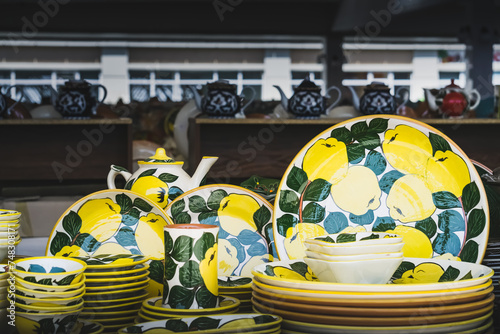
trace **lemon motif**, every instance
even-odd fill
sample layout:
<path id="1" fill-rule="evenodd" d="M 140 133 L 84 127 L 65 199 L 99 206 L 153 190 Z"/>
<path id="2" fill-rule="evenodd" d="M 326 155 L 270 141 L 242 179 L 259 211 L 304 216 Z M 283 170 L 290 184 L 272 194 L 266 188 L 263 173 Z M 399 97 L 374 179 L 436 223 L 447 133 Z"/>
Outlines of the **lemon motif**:
<path id="1" fill-rule="evenodd" d="M 218 212 L 219 221 L 222 228 L 231 235 L 238 236 L 243 229 L 248 229 L 254 232 L 257 228 L 253 218 L 254 213 L 260 208 L 259 203 L 253 198 L 251 196 L 233 193 L 222 199 Z"/>
<path id="2" fill-rule="evenodd" d="M 218 265 L 217 248 L 217 244 L 213 244 L 215 245 L 206 251 L 204 259 L 200 262 L 199 269 L 205 285 L 206 287 L 213 295 L 218 296 Z"/>
<path id="3" fill-rule="evenodd" d="M 146 289 L 148 292 L 150 297 L 161 296 L 163 292 L 163 284 L 159 283 L 152 279 L 150 279 L 149 282 L 149 284 Z"/>
<path id="4" fill-rule="evenodd" d="M 264 255 L 262 256 L 255 256 L 253 257 L 245 263 L 241 271 L 240 276 L 251 277 L 253 276 L 251 272 L 255 266 L 259 265 L 263 263 L 267 263 L 271 261 L 268 255 Z"/>
<path id="5" fill-rule="evenodd" d="M 277 277 L 281 278 L 299 280 L 305 281 L 305 277 L 294 271 L 288 268 L 277 266 L 272 269 L 274 273 Z"/>
<path id="6" fill-rule="evenodd" d="M 392 129 L 385 132 L 382 148 L 385 156 L 390 165 L 399 171 L 405 174 L 416 174 L 424 176 L 428 159 L 432 156 L 433 150 L 429 138 L 422 132 L 408 125 L 401 124 Z"/>
<path id="7" fill-rule="evenodd" d="M 131 254 L 131 252 L 119 244 L 117 243 L 112 242 L 108 242 L 108 243 L 103 244 L 91 255 L 94 257 L 98 257 L 102 255 L 106 255 L 113 254 L 113 255 L 120 254 Z"/>
<path id="8" fill-rule="evenodd" d="M 332 197 L 336 205 L 343 210 L 359 216 L 364 214 L 370 210 L 376 210 L 380 205 L 380 197 L 382 192 L 380 188 L 376 174 L 369 168 L 364 166 L 354 166 L 349 168 L 346 176 L 336 184 L 332 185 L 331 190 Z"/>
<path id="9" fill-rule="evenodd" d="M 457 261 L 461 261 L 460 257 L 452 255 L 451 253 L 444 253 L 444 254 L 437 256 L 436 256 L 432 259 L 442 260 Z"/>
<path id="10" fill-rule="evenodd" d="M 460 198 L 464 187 L 471 182 L 468 167 L 463 159 L 452 151 L 446 150 L 448 151 L 437 151 L 433 158 L 429 159 L 427 165 L 427 170 L 425 175 L 427 184 L 432 192 L 447 191 L 452 192 L 456 197 Z"/>
<path id="11" fill-rule="evenodd" d="M 347 149 L 345 143 L 334 138 L 329 138 L 325 139 L 320 139 L 313 144 L 306 152 L 303 161 L 303 169 L 307 174 L 310 181 L 320 178 L 325 180 L 332 184 L 335 184 L 343 178 L 344 178 L 347 173 L 348 167 L 348 162 Z"/>
<path id="12" fill-rule="evenodd" d="M 439 281 L 444 272 L 442 267 L 434 263 L 422 263 L 414 268 L 413 270 L 409 270 L 404 273 L 401 278 L 393 281 L 393 283 L 400 284 L 405 284 L 428 283 L 435 283 Z"/>
<path id="13" fill-rule="evenodd" d="M 71 245 L 73 246 L 64 246 L 59 252 L 55 254 L 55 256 L 72 257 L 89 257 L 90 255 L 85 251 L 83 249 L 76 245 Z"/>
<path id="14" fill-rule="evenodd" d="M 403 176 L 395 181 L 387 197 L 386 204 L 389 209 L 391 218 L 405 223 L 422 220 L 432 215 L 436 209 L 431 192 L 428 187 L 423 178 L 417 175 L 409 174 Z"/>
<path id="15" fill-rule="evenodd" d="M 131 191 L 135 192 L 144 196 L 148 198 L 152 201 L 164 208 L 168 205 L 168 200 L 169 188 L 167 184 L 161 180 L 154 176 L 144 176 L 139 178 L 132 184 Z"/>
<path id="16" fill-rule="evenodd" d="M 238 267 L 239 261 L 237 255 L 237 250 L 228 240 L 224 239 L 218 239 L 219 259 L 219 264 L 218 275 L 225 276 L 229 276 L 233 274 L 234 270 Z"/>
<path id="17" fill-rule="evenodd" d="M 303 244 L 304 240 L 308 238 L 312 238 L 318 236 L 326 235 L 327 233 L 325 229 L 321 226 L 317 224 L 307 223 L 300 223 L 292 227 L 288 228 L 284 242 L 284 246 L 287 252 L 289 259 L 301 259 L 306 256 L 305 252 L 305 248 Z"/>
<path id="18" fill-rule="evenodd" d="M 82 220 L 82 225 L 80 229 L 80 233 L 87 233 L 92 235 L 97 241 L 102 242 L 107 240 L 114 235 L 117 231 L 121 222 L 122 216 L 120 213 L 121 209 L 120 206 L 107 197 L 102 199 L 95 199 L 89 200 L 83 204 L 77 212 Z"/>
<path id="19" fill-rule="evenodd" d="M 417 229 L 409 226 L 403 225 L 399 225 L 393 230 L 389 230 L 385 232 L 392 233 L 400 235 L 403 239 L 404 245 L 402 249 L 403 255 L 405 257 L 431 258 L 433 254 L 433 250 L 432 245 L 428 237 L 424 233 Z"/>
<path id="20" fill-rule="evenodd" d="M 16 316 L 15 326 L 18 332 L 21 333 L 37 333 L 40 327 L 40 324 L 36 321 L 26 318 L 23 317 L 19 315 L 20 316 Z"/>
<path id="21" fill-rule="evenodd" d="M 163 244 L 164 234 L 163 229 L 166 224 L 165 220 L 160 216 L 150 212 L 148 215 L 140 218 L 135 232 L 135 236 L 137 244 L 141 253 L 155 260 L 163 260 L 164 256 L 164 242 Z"/>

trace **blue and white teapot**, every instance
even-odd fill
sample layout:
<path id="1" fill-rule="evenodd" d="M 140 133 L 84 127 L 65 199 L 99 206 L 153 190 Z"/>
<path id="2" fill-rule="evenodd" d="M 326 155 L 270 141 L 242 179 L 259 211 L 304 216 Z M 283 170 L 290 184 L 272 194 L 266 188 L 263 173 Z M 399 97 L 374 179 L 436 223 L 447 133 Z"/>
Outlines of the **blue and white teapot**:
<path id="1" fill-rule="evenodd" d="M 396 99 L 397 96 L 401 99 L 402 91 L 407 92 L 399 105 L 399 106 L 407 104 L 409 94 L 407 89 L 401 86 L 396 92 L 395 96 L 391 95 L 390 91 L 390 87 L 381 82 L 373 82 L 369 85 L 364 87 L 364 95 L 359 99 L 353 87 L 348 86 L 352 94 L 353 102 L 355 109 L 366 115 L 379 114 L 395 114 L 397 110 L 398 106 Z"/>
<path id="2" fill-rule="evenodd" d="M 246 104 L 242 105 L 243 97 L 236 94 L 237 86 L 228 82 L 227 80 L 219 80 L 206 85 L 207 90 L 206 95 L 202 97 L 194 86 L 188 86 L 193 93 L 195 102 L 198 108 L 199 109 L 210 117 L 221 118 L 230 118 L 234 117 L 243 118 L 245 117 L 244 111 L 253 100 L 255 96 L 255 89 L 248 87 L 244 88 L 251 90 L 251 96 Z"/>
<path id="3" fill-rule="evenodd" d="M 52 103 L 55 109 L 65 118 L 90 118 L 95 112 L 98 105 L 103 102 L 107 95 L 107 91 L 105 87 L 101 85 L 93 85 L 84 80 L 70 80 L 65 82 L 64 86 L 59 87 L 59 93 L 52 89 Z M 103 91 L 103 96 L 101 100 L 98 100 L 97 95 L 97 91 L 100 87 Z"/>

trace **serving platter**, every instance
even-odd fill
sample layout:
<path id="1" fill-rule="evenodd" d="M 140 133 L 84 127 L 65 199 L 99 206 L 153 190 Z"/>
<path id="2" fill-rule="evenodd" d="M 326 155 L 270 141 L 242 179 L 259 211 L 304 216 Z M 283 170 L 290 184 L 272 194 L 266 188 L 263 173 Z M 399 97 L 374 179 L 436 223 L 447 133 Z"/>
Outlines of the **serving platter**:
<path id="1" fill-rule="evenodd" d="M 175 199 L 166 207 L 165 211 L 171 220 L 177 224 L 199 223 L 219 225 L 218 246 L 219 276 L 238 276 L 251 277 L 251 269 L 258 264 L 265 263 L 273 260 L 272 214 L 273 206 L 261 196 L 252 191 L 242 187 L 224 184 L 213 184 L 196 188 L 186 192 Z"/>
<path id="2" fill-rule="evenodd" d="M 424 123 L 408 118 L 389 115 L 370 115 L 351 119 L 337 124 L 321 133 L 304 146 L 291 162 L 282 179 L 276 196 L 273 220 L 273 232 L 279 260 L 298 259 L 304 256 L 304 239 L 326 234 L 355 231 L 374 231 L 394 233 L 403 236 L 405 257 L 419 257 L 428 258 L 441 256 L 462 261 L 480 263 L 485 253 L 489 229 L 489 211 L 486 193 L 479 175 L 471 161 L 459 147 L 440 131 Z"/>
<path id="3" fill-rule="evenodd" d="M 72 204 L 60 217 L 49 236 L 46 251 L 46 256 L 62 256 L 104 260 L 103 270 L 109 265 L 110 269 L 131 266 L 143 262 L 145 256 L 149 261 L 149 275 L 151 279 L 149 289 L 151 296 L 158 296 L 158 286 L 162 284 L 163 277 L 164 239 L 163 228 L 170 222 L 162 208 L 147 198 L 136 193 L 127 190 L 109 189 L 90 194 Z M 111 255 L 114 261 L 106 261 L 106 255 Z M 100 264 L 92 262 L 92 270 Z M 127 255 L 124 259 L 120 259 L 120 255 Z"/>

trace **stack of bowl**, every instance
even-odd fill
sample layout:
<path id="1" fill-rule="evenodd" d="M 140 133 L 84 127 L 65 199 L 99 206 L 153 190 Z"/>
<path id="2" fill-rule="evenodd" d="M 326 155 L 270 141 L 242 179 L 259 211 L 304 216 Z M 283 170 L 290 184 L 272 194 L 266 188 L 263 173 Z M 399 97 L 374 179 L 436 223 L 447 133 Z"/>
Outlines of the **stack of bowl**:
<path id="1" fill-rule="evenodd" d="M 10 286 L 10 282 L 9 280 L 10 274 L 8 270 L 8 266 L 0 266 L 0 328 L 6 328 L 8 320 L 7 315 L 8 310 L 7 309 L 9 305 L 9 301 L 7 299 L 7 295 L 9 294 Z"/>
<path id="2" fill-rule="evenodd" d="M 253 295 L 252 300 L 255 311 L 277 315 L 283 318 L 282 333 L 346 333 L 482 333 L 486 330 L 491 330 L 494 299 L 492 282 L 493 270 L 480 264 L 457 261 L 423 258 L 405 258 L 393 275 L 389 283 L 381 284 L 336 283 L 319 281 L 314 272 L 303 260 L 288 260 L 260 264 L 254 268 Z"/>
<path id="3" fill-rule="evenodd" d="M 319 279 L 324 282 L 370 284 L 386 284 L 404 259 L 401 251 L 403 247 L 402 237 L 396 234 L 377 232 L 359 232 L 357 233 L 343 233 L 333 234 L 307 239 L 304 243 L 306 247 L 304 262 L 308 265 Z"/>
<path id="4" fill-rule="evenodd" d="M 252 312 L 252 305 L 251 301 L 252 293 L 252 278 L 248 277 L 236 276 L 218 276 L 218 284 L 219 294 L 230 297 L 237 298 L 240 302 L 238 313 L 247 313 Z"/>
<path id="5" fill-rule="evenodd" d="M 105 254 L 95 256 L 78 258 L 87 263 L 87 268 L 85 272 L 86 278 L 86 292 L 84 296 L 84 307 L 80 317 L 81 319 L 90 320 L 100 323 L 104 326 L 104 332 L 116 332 L 117 329 L 133 323 L 137 316 L 142 303 L 148 297 L 149 276 L 149 270 L 148 258 L 142 255 L 122 254 L 109 255 Z"/>
<path id="6" fill-rule="evenodd" d="M 19 232 L 19 226 L 20 228 L 19 220 L 21 213 L 17 211 L 0 209 L 0 263 L 11 253 L 13 259 L 15 253 L 12 248 L 12 246 L 16 246 L 21 240 Z M 9 254 L 9 249 L 11 251 Z"/>
<path id="7" fill-rule="evenodd" d="M 83 308 L 83 297 L 85 290 L 85 278 L 84 274 L 86 263 L 79 260 L 62 257 L 28 257 L 14 261 L 14 266 L 12 270 L 15 280 L 15 290 L 14 299 L 9 301 L 15 305 L 16 327 L 19 333 L 28 333 L 39 332 L 42 328 L 45 333 L 69 333 L 75 326 L 79 315 Z"/>

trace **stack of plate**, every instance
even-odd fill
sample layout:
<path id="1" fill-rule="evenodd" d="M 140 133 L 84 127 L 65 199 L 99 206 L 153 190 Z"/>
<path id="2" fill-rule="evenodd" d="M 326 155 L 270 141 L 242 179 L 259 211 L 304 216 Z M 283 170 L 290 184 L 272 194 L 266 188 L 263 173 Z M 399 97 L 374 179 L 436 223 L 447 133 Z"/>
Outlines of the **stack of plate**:
<path id="1" fill-rule="evenodd" d="M 7 296 L 9 292 L 10 283 L 9 279 L 10 275 L 8 271 L 8 267 L 0 266 L 0 328 L 6 328 L 8 320 L 7 315 L 7 307 L 10 305 L 7 299 Z"/>
<path id="2" fill-rule="evenodd" d="M 21 240 L 19 232 L 19 226 L 20 228 L 19 220 L 21 213 L 17 211 L 0 209 L 0 263 L 10 254 L 13 259 L 15 253 L 12 247 L 17 245 Z"/>
<path id="3" fill-rule="evenodd" d="M 319 282 L 303 260 L 289 260 L 260 265 L 254 268 L 253 303 L 255 311 L 277 315 L 283 318 L 283 333 L 467 333 L 474 329 L 478 333 L 491 327 L 494 299 L 492 282 L 493 270 L 483 265 L 465 262 L 433 259 L 406 258 L 394 274 L 389 284 L 348 284 Z"/>
<path id="4" fill-rule="evenodd" d="M 252 304 L 251 300 L 252 296 L 252 279 L 248 277 L 232 276 L 219 276 L 218 278 L 219 294 L 235 298 L 239 300 L 240 302 L 238 313 L 247 313 L 252 311 Z"/>
<path id="5" fill-rule="evenodd" d="M 485 256 L 483 259 L 482 264 L 487 266 L 494 270 L 494 274 L 492 277 L 494 289 L 494 293 L 496 297 L 495 303 L 500 304 L 500 238 L 490 238 L 487 246 Z"/>
<path id="6" fill-rule="evenodd" d="M 152 321 L 171 318 L 187 317 L 206 316 L 218 315 L 237 312 L 239 308 L 240 302 L 238 299 L 226 296 L 219 295 L 219 306 L 214 308 L 196 309 L 175 309 L 162 307 L 162 296 L 150 298 L 143 302 L 141 310 L 135 322 L 139 322 Z"/>
<path id="7" fill-rule="evenodd" d="M 119 254 L 115 255 L 101 255 L 82 258 L 87 264 L 87 270 L 85 271 L 87 288 L 84 297 L 84 307 L 82 312 L 80 318 L 97 322 L 104 326 L 104 332 L 115 332 L 119 328 L 133 323 L 138 314 L 142 302 L 147 298 L 148 294 L 147 288 L 149 284 L 149 264 L 147 263 L 148 258 L 141 255 L 130 255 Z"/>

